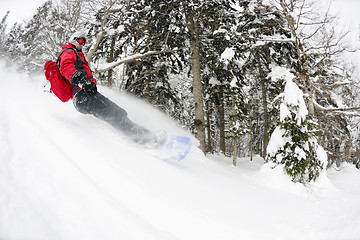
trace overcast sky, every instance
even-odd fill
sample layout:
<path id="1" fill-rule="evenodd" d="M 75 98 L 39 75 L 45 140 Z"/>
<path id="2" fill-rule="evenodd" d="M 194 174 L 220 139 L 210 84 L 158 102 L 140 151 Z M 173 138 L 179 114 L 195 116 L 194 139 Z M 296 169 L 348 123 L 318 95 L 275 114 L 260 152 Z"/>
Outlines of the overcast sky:
<path id="1" fill-rule="evenodd" d="M 0 16 L 1 20 L 4 15 L 5 15 L 6 11 L 10 11 L 10 14 L 7 20 L 8 26 L 9 29 L 15 22 L 21 22 L 24 20 L 29 20 L 36 11 L 36 9 L 44 3 L 47 1 L 45 0 L 0 0 Z"/>
<path id="2" fill-rule="evenodd" d="M 35 13 L 37 8 L 47 0 L 0 0 L 1 4 L 0 11 L 0 17 L 2 18 L 8 9 L 10 13 L 8 20 L 8 27 L 11 27 L 15 22 L 19 22 L 30 19 L 33 14 Z M 354 26 L 359 25 L 360 23 L 360 19 L 359 15 L 360 11 L 360 0 L 334 0 L 333 5 L 333 11 L 339 11 L 343 17 L 349 21 L 348 23 L 353 22 Z"/>
<path id="3" fill-rule="evenodd" d="M 333 5 L 332 3 L 332 8 L 334 11 L 338 11 L 341 16 L 346 19 L 352 22 L 353 22 L 353 24 L 358 26 L 360 23 L 360 14 L 359 16 L 360 10 L 360 0 L 334 0 Z"/>

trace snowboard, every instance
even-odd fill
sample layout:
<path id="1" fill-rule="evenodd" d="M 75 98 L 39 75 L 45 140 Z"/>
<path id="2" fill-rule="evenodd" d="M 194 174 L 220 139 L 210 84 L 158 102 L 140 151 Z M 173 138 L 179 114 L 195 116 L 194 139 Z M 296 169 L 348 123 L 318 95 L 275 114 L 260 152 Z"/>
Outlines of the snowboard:
<path id="1" fill-rule="evenodd" d="M 191 140 L 189 137 L 183 136 L 168 136 L 168 137 L 164 144 L 157 151 L 157 157 L 161 158 L 161 159 L 178 161 L 182 160 L 186 157 L 189 152 L 191 148 Z"/>

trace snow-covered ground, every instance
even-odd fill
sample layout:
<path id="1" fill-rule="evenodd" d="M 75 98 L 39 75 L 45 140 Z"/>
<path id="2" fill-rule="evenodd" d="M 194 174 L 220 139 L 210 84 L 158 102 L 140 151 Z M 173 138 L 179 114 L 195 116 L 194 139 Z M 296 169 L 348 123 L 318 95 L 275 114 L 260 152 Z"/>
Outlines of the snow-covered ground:
<path id="1" fill-rule="evenodd" d="M 0 240 L 22 239 L 31 240 L 72 240 L 165 239 L 200 240 L 277 239 L 351 240 L 360 239 L 360 171 L 351 165 L 343 164 L 340 171 L 330 168 L 327 175 L 307 188 L 291 182 L 278 168 L 273 170 L 264 165 L 262 159 L 257 157 L 251 162 L 247 159 L 238 159 L 238 167 L 232 167 L 230 159 L 218 156 L 204 157 L 195 145 L 187 158 L 179 162 L 165 161 L 155 157 L 153 152 L 139 148 L 120 133 L 95 118 L 77 113 L 71 102 L 62 103 L 55 97 L 44 91 L 45 78 L 41 76 L 30 78 L 5 68 L 0 62 Z M 166 116 L 140 100 L 100 87 L 100 91 L 126 109 L 133 120 L 153 130 L 164 129 L 169 132 L 190 135 Z"/>

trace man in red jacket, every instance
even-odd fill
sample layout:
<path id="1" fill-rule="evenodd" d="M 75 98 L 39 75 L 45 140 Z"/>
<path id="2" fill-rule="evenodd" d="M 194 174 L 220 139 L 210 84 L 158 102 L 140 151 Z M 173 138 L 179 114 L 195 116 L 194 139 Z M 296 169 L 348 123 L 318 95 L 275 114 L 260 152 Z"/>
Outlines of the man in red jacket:
<path id="1" fill-rule="evenodd" d="M 155 144 L 160 144 L 161 140 L 153 133 L 143 127 L 132 122 L 127 116 L 127 112 L 104 96 L 97 91 L 96 80 L 93 76 L 88 63 L 82 51 L 83 46 L 86 44 L 86 37 L 84 33 L 76 32 L 70 38 L 68 43 L 64 44 L 62 48 L 63 50 L 59 58 L 59 67 L 61 75 L 72 84 L 74 93 L 73 102 L 76 109 L 80 112 L 86 114 L 90 114 L 98 118 L 103 120 L 123 132 L 135 141 L 143 144 L 151 142 Z"/>
<path id="2" fill-rule="evenodd" d="M 62 48 L 63 50 L 59 60 L 60 66 L 59 70 L 63 77 L 73 84 L 74 95 L 78 92 L 79 88 L 84 88 L 87 92 L 96 93 L 96 81 L 92 74 L 88 64 L 82 51 L 82 49 L 86 42 L 86 38 L 84 33 L 79 32 L 75 32 L 70 38 L 68 43 L 64 44 Z"/>

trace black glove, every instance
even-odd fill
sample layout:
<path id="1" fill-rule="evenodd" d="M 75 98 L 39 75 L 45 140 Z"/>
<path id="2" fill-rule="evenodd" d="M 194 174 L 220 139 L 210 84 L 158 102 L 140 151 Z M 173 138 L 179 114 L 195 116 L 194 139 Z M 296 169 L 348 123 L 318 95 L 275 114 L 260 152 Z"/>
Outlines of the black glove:
<path id="1" fill-rule="evenodd" d="M 84 70 L 78 70 L 80 71 L 76 71 L 72 76 L 71 81 L 70 79 L 71 84 L 75 85 L 79 87 L 88 93 L 93 95 L 94 94 L 98 91 L 97 90 L 96 84 L 88 79 L 86 79 L 86 75 Z"/>
<path id="2" fill-rule="evenodd" d="M 89 80 L 85 80 L 87 81 L 83 84 L 82 89 L 92 95 L 96 94 L 97 92 L 97 87 L 95 83 Z"/>
<path id="3" fill-rule="evenodd" d="M 71 84 L 76 85 L 80 87 L 86 83 L 86 76 L 85 71 L 81 70 L 80 71 L 76 71 L 72 76 L 70 80 L 70 82 Z"/>

